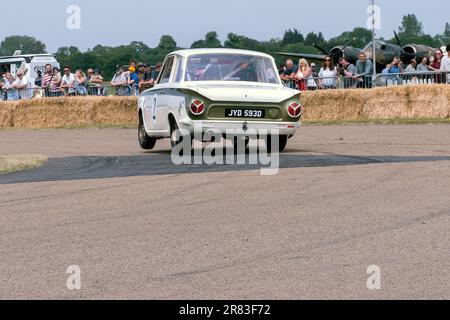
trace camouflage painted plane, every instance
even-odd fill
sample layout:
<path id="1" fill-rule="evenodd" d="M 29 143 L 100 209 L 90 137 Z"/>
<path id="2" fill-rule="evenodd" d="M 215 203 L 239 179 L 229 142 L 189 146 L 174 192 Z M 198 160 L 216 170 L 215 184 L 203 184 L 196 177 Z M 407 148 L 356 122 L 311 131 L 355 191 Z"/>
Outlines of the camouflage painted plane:
<path id="1" fill-rule="evenodd" d="M 407 64 L 413 59 L 417 59 L 419 62 L 425 56 L 432 56 L 436 49 L 428 46 L 415 44 L 410 44 L 403 46 L 400 39 L 395 31 L 394 32 L 397 44 L 393 44 L 382 40 L 375 40 L 377 72 L 380 72 L 388 64 L 392 62 L 394 57 L 399 56 L 404 63 Z M 328 51 L 316 45 L 314 45 L 322 54 L 313 54 L 293 53 L 279 52 L 277 55 L 310 59 L 315 60 L 323 60 L 327 55 L 331 56 L 336 65 L 341 57 L 346 57 L 353 65 L 358 59 L 359 52 L 365 52 L 369 59 L 373 59 L 373 43 L 371 42 L 363 49 L 353 47 L 350 45 L 353 40 L 351 42 L 345 45 L 335 47 Z"/>

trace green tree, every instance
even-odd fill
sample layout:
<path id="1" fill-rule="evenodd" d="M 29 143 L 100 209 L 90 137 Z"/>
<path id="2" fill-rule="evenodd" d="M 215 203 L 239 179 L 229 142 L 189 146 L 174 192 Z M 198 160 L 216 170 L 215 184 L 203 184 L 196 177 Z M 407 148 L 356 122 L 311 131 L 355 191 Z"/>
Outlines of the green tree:
<path id="1" fill-rule="evenodd" d="M 402 24 L 400 28 L 399 26 L 399 35 L 402 36 L 420 36 L 424 35 L 423 28 L 423 23 L 419 21 L 415 14 L 409 14 L 404 16 L 403 15 Z"/>
<path id="2" fill-rule="evenodd" d="M 440 43 L 441 47 L 442 46 L 450 44 L 450 24 L 448 23 L 446 23 L 444 30 L 445 31 L 441 34 L 436 36 L 435 39 L 436 41 Z"/>
<path id="3" fill-rule="evenodd" d="M 410 44 L 420 44 L 429 46 L 433 47 L 437 47 L 441 44 L 437 37 L 434 37 L 430 35 L 424 33 L 423 28 L 423 23 L 419 21 L 417 17 L 413 14 L 408 14 L 403 17 L 401 25 L 398 31 L 398 35 L 403 45 Z M 389 41 L 397 44 L 397 40 L 394 38 Z"/>
<path id="4" fill-rule="evenodd" d="M 213 31 L 211 32 L 210 32 L 205 35 L 205 39 L 196 41 L 191 45 L 191 48 L 218 48 L 222 47 L 221 41 L 218 39 L 218 35 L 217 32 Z"/>
<path id="5" fill-rule="evenodd" d="M 177 49 L 177 44 L 173 37 L 169 35 L 163 35 L 160 40 L 159 44 L 158 45 L 158 49 L 159 49 L 168 53 Z"/>
<path id="6" fill-rule="evenodd" d="M 82 68 L 81 62 L 81 58 L 83 54 L 80 51 L 77 47 L 73 46 L 68 46 L 70 47 L 62 47 L 58 49 L 55 55 L 62 68 L 65 67 L 69 67 L 72 69 Z"/>
<path id="7" fill-rule="evenodd" d="M 37 40 L 33 37 L 27 36 L 11 36 L 5 38 L 0 45 L 0 55 L 4 56 L 11 55 L 17 50 L 21 50 L 23 54 L 37 54 L 46 53 L 46 46 L 42 41 Z"/>
<path id="8" fill-rule="evenodd" d="M 233 33 L 229 33 L 227 39 L 224 43 L 225 48 L 243 49 L 261 51 L 265 51 L 263 46 L 259 41 L 249 38 L 245 36 L 239 35 Z"/>
<path id="9" fill-rule="evenodd" d="M 305 44 L 310 46 L 315 44 L 318 45 L 322 45 L 326 42 L 325 41 L 324 37 L 321 31 L 317 35 L 315 32 L 311 32 L 309 33 L 308 33 L 304 41 Z"/>
<path id="10" fill-rule="evenodd" d="M 372 41 L 372 32 L 367 29 L 358 27 L 350 31 L 344 32 L 337 37 L 333 38 L 328 41 L 328 49 L 340 45 L 345 45 L 349 44 L 351 46 L 362 49 L 370 42 Z"/>
<path id="11" fill-rule="evenodd" d="M 282 41 L 282 44 L 285 45 L 298 43 L 302 43 L 304 40 L 304 36 L 296 29 L 287 29 L 289 30 L 285 31 Z"/>

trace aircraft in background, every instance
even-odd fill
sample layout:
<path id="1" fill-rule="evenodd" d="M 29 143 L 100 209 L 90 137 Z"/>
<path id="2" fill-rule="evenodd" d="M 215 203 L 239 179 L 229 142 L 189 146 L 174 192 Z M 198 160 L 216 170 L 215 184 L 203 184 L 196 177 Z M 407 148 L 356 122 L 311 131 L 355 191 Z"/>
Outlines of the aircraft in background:
<path id="1" fill-rule="evenodd" d="M 376 56 L 377 72 L 381 72 L 386 66 L 388 64 L 392 62 L 394 57 L 399 56 L 404 63 L 407 64 L 413 59 L 417 59 L 419 63 L 424 56 L 432 56 L 436 49 L 428 46 L 415 44 L 410 44 L 403 46 L 397 33 L 394 31 L 397 44 L 393 44 L 382 40 L 375 40 Z M 368 58 L 369 59 L 373 60 L 373 42 L 371 42 L 363 49 L 353 47 L 350 45 L 353 40 L 351 42 L 345 45 L 335 47 L 328 51 L 316 45 L 314 45 L 322 54 L 313 54 L 295 53 L 279 52 L 275 54 L 282 56 L 302 58 L 316 60 L 322 60 L 327 56 L 331 56 L 336 65 L 338 64 L 339 58 L 343 57 L 347 58 L 349 62 L 355 64 L 358 59 L 359 52 L 365 52 Z"/>

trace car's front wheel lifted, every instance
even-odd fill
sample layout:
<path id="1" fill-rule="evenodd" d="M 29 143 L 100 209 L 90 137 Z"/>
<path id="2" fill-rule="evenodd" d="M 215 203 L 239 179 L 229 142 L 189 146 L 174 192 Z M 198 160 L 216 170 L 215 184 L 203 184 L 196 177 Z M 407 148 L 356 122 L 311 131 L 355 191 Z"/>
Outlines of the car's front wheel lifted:
<path id="1" fill-rule="evenodd" d="M 185 139 L 190 139 L 191 147 L 191 151 L 192 149 L 192 142 L 193 140 L 191 136 L 183 136 L 180 131 L 178 126 L 175 120 L 170 121 L 170 140 L 172 151 L 177 145 L 182 144 Z M 180 156 L 184 155 L 183 149 L 181 149 L 180 152 Z"/>
<path id="2" fill-rule="evenodd" d="M 150 150 L 154 148 L 156 143 L 157 139 L 149 136 L 148 135 L 145 129 L 143 118 L 141 113 L 139 116 L 139 118 L 138 137 L 139 143 L 142 149 L 146 150 Z"/>

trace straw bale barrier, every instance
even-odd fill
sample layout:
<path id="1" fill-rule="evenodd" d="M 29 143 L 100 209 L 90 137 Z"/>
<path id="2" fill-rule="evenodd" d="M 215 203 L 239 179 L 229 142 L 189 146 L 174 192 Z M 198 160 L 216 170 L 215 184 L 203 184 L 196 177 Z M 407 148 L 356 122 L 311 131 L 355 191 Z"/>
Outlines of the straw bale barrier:
<path id="1" fill-rule="evenodd" d="M 342 121 L 392 119 L 450 119 L 450 86 L 444 85 L 423 85 L 421 86 L 401 86 L 368 90 L 358 89 L 346 90 L 310 91 L 302 94 L 302 101 L 306 109 L 304 120 L 313 121 Z M 61 98 L 38 99 L 8 102 L 0 102 L 0 128 L 46 128 L 112 126 L 135 126 L 137 122 L 136 111 L 137 97 L 63 97 Z"/>

